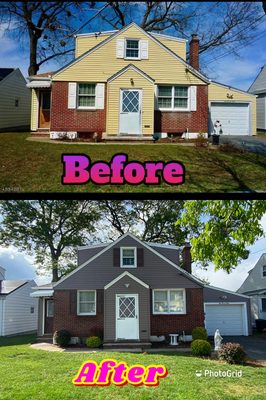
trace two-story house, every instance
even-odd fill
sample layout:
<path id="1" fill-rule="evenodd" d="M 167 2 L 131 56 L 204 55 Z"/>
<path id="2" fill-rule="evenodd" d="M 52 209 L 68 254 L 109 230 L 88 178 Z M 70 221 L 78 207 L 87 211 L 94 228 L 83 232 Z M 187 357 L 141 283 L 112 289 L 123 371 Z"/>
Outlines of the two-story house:
<path id="1" fill-rule="evenodd" d="M 238 290 L 238 294 L 239 293 L 247 295 L 251 298 L 251 309 L 252 323 L 254 324 L 256 319 L 266 319 L 266 253 L 263 253 L 255 265 L 248 273 L 247 277 Z"/>
<path id="2" fill-rule="evenodd" d="M 96 133 L 107 140 L 127 139 L 134 140 L 151 140 L 155 133 L 160 137 L 184 134 L 188 137 L 195 137 L 200 133 L 213 132 L 213 125 L 216 119 L 221 119 L 224 134 L 245 134 L 250 135 L 256 133 L 256 97 L 243 91 L 210 81 L 199 70 L 199 38 L 193 34 L 190 43 L 190 62 L 186 62 L 186 40 L 172 36 L 145 31 L 134 23 L 119 30 L 97 33 L 81 34 L 76 36 L 75 59 L 55 72 L 31 76 L 28 86 L 32 89 L 32 104 L 31 127 L 32 132 L 50 133 L 51 138 L 58 138 L 65 134 L 82 137 L 91 137 Z"/>
<path id="3" fill-rule="evenodd" d="M 182 247 L 141 241 L 128 232 L 112 243 L 81 247 L 78 251 L 78 267 L 56 283 L 39 287 L 32 295 L 39 298 L 39 323 L 38 334 L 43 337 L 61 329 L 66 329 L 74 336 L 83 337 L 103 333 L 104 346 L 120 346 L 124 343 L 135 342 L 143 347 L 149 346 L 151 336 L 167 335 L 173 333 L 190 334 L 193 328 L 206 325 L 209 334 L 213 335 L 216 329 L 220 328 L 222 334 L 245 335 L 250 334 L 249 315 L 249 297 L 211 287 L 205 288 L 204 283 L 191 274 L 191 257 L 189 244 Z"/>

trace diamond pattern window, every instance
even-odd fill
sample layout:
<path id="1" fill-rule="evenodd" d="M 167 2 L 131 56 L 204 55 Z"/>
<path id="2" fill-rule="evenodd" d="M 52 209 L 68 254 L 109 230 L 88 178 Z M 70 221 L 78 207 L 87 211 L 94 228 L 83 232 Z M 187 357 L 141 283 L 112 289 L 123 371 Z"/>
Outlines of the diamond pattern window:
<path id="1" fill-rule="evenodd" d="M 123 96 L 122 101 L 122 112 L 138 112 L 139 110 L 139 92 L 137 91 L 130 91 L 124 90 L 122 96 Z"/>
<path id="2" fill-rule="evenodd" d="M 135 297 L 124 297 L 126 298 L 120 297 L 119 300 L 119 318 L 135 318 Z"/>

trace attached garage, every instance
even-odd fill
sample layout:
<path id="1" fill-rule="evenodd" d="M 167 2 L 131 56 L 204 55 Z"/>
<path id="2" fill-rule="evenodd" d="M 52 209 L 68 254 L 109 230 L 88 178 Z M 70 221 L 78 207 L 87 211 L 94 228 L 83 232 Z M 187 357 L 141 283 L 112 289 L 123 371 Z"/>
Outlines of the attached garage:
<path id="1" fill-rule="evenodd" d="M 250 307 L 250 301 L 247 296 L 239 295 L 233 292 L 220 289 L 210 286 L 206 286 L 204 289 L 204 302 L 205 322 L 205 326 L 209 335 L 213 336 L 216 330 L 219 329 L 222 336 L 246 336 L 251 334 Z"/>
<path id="2" fill-rule="evenodd" d="M 223 135 L 256 135 L 256 96 L 252 95 L 249 93 L 218 83 L 211 82 L 208 88 L 209 104 L 209 134 L 214 133 L 214 124 L 216 120 L 220 121 L 222 125 Z"/>
<path id="3" fill-rule="evenodd" d="M 250 103 L 237 103 L 215 102 L 210 102 L 210 126 L 212 132 L 213 130 L 213 126 L 216 120 L 219 120 L 222 125 L 223 135 L 250 135 Z"/>

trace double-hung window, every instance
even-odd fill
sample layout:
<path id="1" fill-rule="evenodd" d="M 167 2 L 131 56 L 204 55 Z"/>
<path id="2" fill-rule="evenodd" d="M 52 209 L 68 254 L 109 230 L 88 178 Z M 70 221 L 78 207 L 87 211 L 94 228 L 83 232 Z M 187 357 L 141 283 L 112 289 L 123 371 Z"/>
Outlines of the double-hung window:
<path id="1" fill-rule="evenodd" d="M 262 268 L 262 277 L 265 278 L 266 278 L 266 265 L 263 265 Z"/>
<path id="2" fill-rule="evenodd" d="M 96 291 L 94 290 L 80 290 L 79 292 L 78 290 L 77 307 L 77 311 L 78 315 L 96 315 Z"/>
<path id="3" fill-rule="evenodd" d="M 155 289 L 153 292 L 153 314 L 186 314 L 186 310 L 185 289 Z"/>
<path id="4" fill-rule="evenodd" d="M 132 247 L 125 247 L 120 249 L 121 261 L 121 265 L 119 265 L 123 268 L 136 268 L 136 248 Z"/>
<path id="5" fill-rule="evenodd" d="M 78 85 L 78 108 L 95 108 L 96 102 L 96 86 L 95 84 L 81 83 L 79 84 Z"/>
<path id="6" fill-rule="evenodd" d="M 137 59 L 139 58 L 139 40 L 130 39 L 126 39 L 126 58 L 130 58 Z"/>
<path id="7" fill-rule="evenodd" d="M 189 88 L 186 86 L 169 86 L 161 85 L 163 86 L 158 86 L 158 108 L 164 110 L 164 109 L 169 110 L 188 110 L 189 108 Z"/>

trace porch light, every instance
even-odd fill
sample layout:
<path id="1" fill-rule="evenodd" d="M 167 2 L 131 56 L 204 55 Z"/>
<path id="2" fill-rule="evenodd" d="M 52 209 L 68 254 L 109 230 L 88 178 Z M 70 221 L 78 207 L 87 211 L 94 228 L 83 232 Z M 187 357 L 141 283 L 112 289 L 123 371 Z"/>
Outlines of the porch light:
<path id="1" fill-rule="evenodd" d="M 129 283 L 125 283 L 125 287 L 127 288 L 131 285 Z"/>
<path id="2" fill-rule="evenodd" d="M 134 85 L 134 79 L 132 78 L 130 78 L 130 81 L 131 85 Z"/>

